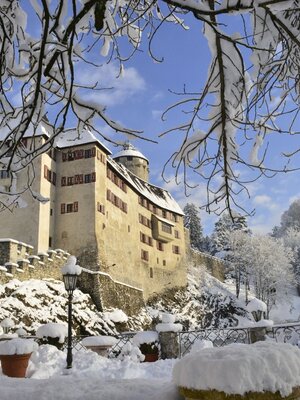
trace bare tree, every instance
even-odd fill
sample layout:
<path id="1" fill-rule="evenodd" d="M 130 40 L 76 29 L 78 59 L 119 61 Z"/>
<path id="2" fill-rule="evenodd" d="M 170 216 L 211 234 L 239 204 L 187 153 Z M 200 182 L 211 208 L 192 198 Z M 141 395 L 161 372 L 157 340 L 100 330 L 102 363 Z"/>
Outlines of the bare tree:
<path id="1" fill-rule="evenodd" d="M 0 128 L 2 136 L 6 138 L 0 146 L 0 161 L 5 169 L 17 176 L 19 169 L 31 168 L 33 159 L 52 146 L 56 136 L 63 132 L 71 115 L 76 116 L 78 132 L 84 127 L 96 131 L 96 119 L 101 119 L 115 131 L 138 136 L 140 132 L 119 125 L 107 115 L 105 107 L 85 100 L 81 93 L 82 87 L 79 83 L 77 61 L 93 64 L 90 53 L 95 46 L 101 46 L 101 52 L 108 62 L 116 58 L 120 63 L 120 75 L 123 63 L 134 54 L 144 36 L 149 40 L 149 50 L 153 58 L 151 43 L 163 23 L 175 23 L 184 27 L 182 18 L 189 13 L 201 23 L 211 51 L 211 62 L 206 82 L 199 93 L 191 93 L 184 89 L 179 100 L 165 111 L 163 119 L 173 110 L 182 110 L 182 123 L 161 134 L 176 132 L 183 135 L 182 145 L 170 158 L 167 164 L 175 168 L 175 174 L 178 179 L 183 171 L 185 187 L 189 188 L 189 170 L 195 172 L 207 182 L 207 210 L 220 213 L 227 208 L 231 216 L 233 207 L 244 208 L 237 198 L 243 191 L 248 195 L 247 183 L 261 176 L 296 169 L 288 166 L 291 158 L 300 152 L 298 148 L 289 154 L 285 154 L 286 160 L 278 170 L 268 163 L 268 138 L 270 134 L 293 135 L 300 133 L 295 128 L 298 121 L 300 44 L 299 25 L 299 0 L 204 0 L 200 1 L 170 0 L 71 0 L 33 0 L 29 3 L 16 0 L 2 0 L 0 8 Z M 49 140 L 28 150 L 22 146 L 22 139 L 28 130 L 36 131 L 46 114 L 49 122 L 44 122 L 51 131 Z M 39 22 L 40 37 L 35 37 L 26 21 L 34 12 Z M 236 171 L 241 164 L 257 174 L 246 181 Z M 119 42 L 126 35 L 133 50 L 128 54 L 123 54 Z M 238 19 L 241 27 L 239 34 L 232 33 L 231 24 L 232 19 Z M 18 105 L 14 100 L 15 93 L 20 93 L 22 101 Z M 83 89 L 102 90 L 101 83 Z"/>

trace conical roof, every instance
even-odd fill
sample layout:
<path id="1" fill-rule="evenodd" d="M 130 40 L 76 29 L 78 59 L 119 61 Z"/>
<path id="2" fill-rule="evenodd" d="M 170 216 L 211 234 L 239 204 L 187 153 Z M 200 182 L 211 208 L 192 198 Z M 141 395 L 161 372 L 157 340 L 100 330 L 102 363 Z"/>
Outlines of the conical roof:
<path id="1" fill-rule="evenodd" d="M 121 157 L 129 157 L 127 156 L 141 158 L 145 160 L 149 163 L 149 160 L 138 150 L 131 144 L 130 143 L 127 143 L 123 144 L 123 149 L 114 155 L 113 154 L 113 159 L 117 159 Z"/>

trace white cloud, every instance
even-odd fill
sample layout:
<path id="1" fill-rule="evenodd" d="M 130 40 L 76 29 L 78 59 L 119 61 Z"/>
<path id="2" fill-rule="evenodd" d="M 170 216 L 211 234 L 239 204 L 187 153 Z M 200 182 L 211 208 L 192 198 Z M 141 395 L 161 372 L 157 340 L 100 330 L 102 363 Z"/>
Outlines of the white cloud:
<path id="1" fill-rule="evenodd" d="M 269 206 L 272 201 L 271 197 L 267 195 L 258 195 L 253 198 L 253 202 L 255 205 L 266 206 L 264 207 L 269 207 Z"/>
<path id="2" fill-rule="evenodd" d="M 158 120 L 160 120 L 162 115 L 162 111 L 160 110 L 152 110 L 152 113 L 151 111 L 153 119 Z"/>
<path id="3" fill-rule="evenodd" d="M 94 69 L 92 70 L 88 68 L 82 70 L 78 76 L 80 76 L 80 81 L 81 85 L 93 85 L 98 83 L 98 87 L 104 90 L 93 90 L 85 91 L 83 95 L 85 99 L 108 106 L 112 106 L 123 103 L 128 100 L 128 99 L 145 90 L 146 86 L 146 82 L 140 74 L 137 69 L 133 67 L 125 68 L 124 69 L 121 75 L 119 75 L 119 70 L 115 64 L 110 63 Z"/>

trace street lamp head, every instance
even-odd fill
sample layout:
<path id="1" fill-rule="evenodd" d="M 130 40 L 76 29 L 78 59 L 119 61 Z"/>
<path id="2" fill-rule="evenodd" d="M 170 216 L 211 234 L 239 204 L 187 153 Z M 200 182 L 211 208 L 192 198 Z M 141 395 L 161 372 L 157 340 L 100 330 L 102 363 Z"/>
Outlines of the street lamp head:
<path id="1" fill-rule="evenodd" d="M 70 294 L 72 294 L 76 287 L 77 280 L 78 276 L 77 274 L 65 274 L 64 276 L 63 274 L 63 279 L 66 291 Z"/>
<path id="2" fill-rule="evenodd" d="M 65 265 L 63 266 L 61 270 L 63 275 L 63 279 L 65 286 L 66 291 L 70 294 L 72 294 L 76 287 L 77 279 L 79 275 L 81 272 L 81 267 L 78 265 L 76 265 L 76 257 L 74 256 L 70 256 L 67 261 Z"/>

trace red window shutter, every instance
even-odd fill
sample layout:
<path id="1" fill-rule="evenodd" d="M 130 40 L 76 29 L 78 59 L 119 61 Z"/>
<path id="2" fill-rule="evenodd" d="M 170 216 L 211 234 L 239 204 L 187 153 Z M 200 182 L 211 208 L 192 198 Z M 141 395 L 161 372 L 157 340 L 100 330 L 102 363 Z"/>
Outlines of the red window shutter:
<path id="1" fill-rule="evenodd" d="M 74 212 L 78 212 L 78 202 L 74 202 Z"/>
<path id="2" fill-rule="evenodd" d="M 96 155 L 96 148 L 95 147 L 91 149 L 91 157 L 95 157 Z"/>
<path id="3" fill-rule="evenodd" d="M 91 178 L 92 182 L 96 182 L 96 172 L 94 172 L 91 174 Z"/>
<path id="4" fill-rule="evenodd" d="M 65 212 L 65 203 L 62 203 L 61 206 L 61 214 L 64 214 Z"/>

